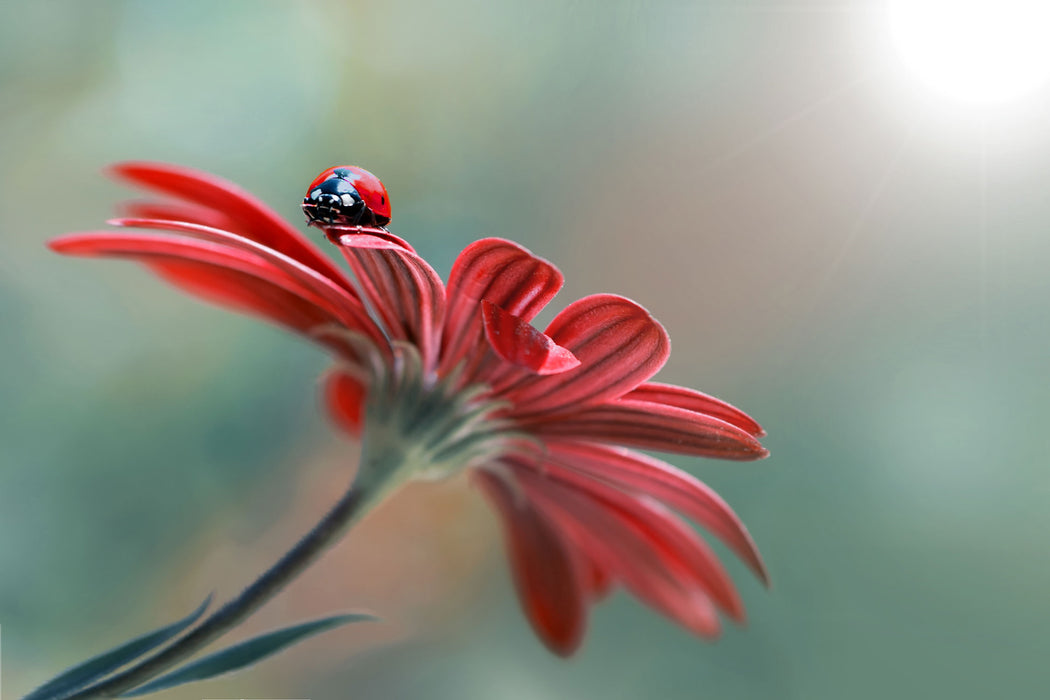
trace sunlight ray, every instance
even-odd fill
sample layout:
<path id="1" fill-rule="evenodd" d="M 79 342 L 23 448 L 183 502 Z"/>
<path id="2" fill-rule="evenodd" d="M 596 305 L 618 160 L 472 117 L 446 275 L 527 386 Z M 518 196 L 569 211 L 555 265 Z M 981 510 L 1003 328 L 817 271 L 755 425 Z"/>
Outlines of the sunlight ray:
<path id="1" fill-rule="evenodd" d="M 702 166 L 701 172 L 709 172 L 738 158 L 799 122 L 810 116 L 823 107 L 833 103 L 856 88 L 871 82 L 881 71 L 870 71 L 851 80 L 780 120 L 773 125 L 737 145 L 730 150 L 725 152 L 710 159 Z"/>
<path id="2" fill-rule="evenodd" d="M 915 139 L 916 134 L 924 116 L 924 112 L 920 112 L 915 118 L 906 135 L 902 140 L 887 163 L 886 168 L 871 190 L 867 199 L 859 211 L 845 238 L 839 246 L 835 256 L 826 269 L 816 288 L 818 292 L 823 290 L 833 277 L 844 261 L 849 251 L 861 233 L 876 205 L 882 197 Z"/>
<path id="3" fill-rule="evenodd" d="M 920 111 L 915 117 L 906 134 L 888 160 L 885 168 L 858 212 L 846 235 L 842 240 L 829 264 L 825 268 L 823 274 L 812 284 L 809 303 L 805 305 L 805 312 L 801 314 L 801 318 L 810 317 L 823 297 L 826 290 L 847 258 L 849 252 L 862 232 L 876 206 L 881 199 L 912 145 L 925 116 L 925 111 Z M 804 332 L 804 324 L 797 324 L 800 334 Z"/>

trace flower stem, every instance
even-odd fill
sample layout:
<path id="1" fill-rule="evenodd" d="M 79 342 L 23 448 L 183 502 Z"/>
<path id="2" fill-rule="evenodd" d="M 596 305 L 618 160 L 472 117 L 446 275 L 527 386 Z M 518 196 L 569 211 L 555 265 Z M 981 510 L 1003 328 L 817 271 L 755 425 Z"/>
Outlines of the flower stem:
<path id="1" fill-rule="evenodd" d="M 136 687 L 170 669 L 239 624 L 270 599 L 307 568 L 377 501 L 375 485 L 359 479 L 315 526 L 293 548 L 234 599 L 228 602 L 190 632 L 171 645 L 118 674 L 63 698 L 62 700 L 84 700 L 115 697 Z"/>

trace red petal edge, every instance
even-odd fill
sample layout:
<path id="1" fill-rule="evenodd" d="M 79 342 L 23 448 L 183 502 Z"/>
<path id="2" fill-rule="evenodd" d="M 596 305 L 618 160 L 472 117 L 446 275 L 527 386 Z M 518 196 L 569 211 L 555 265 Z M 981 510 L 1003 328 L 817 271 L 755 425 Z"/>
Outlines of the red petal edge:
<path id="1" fill-rule="evenodd" d="M 552 652 L 564 657 L 572 655 L 582 642 L 586 624 L 586 607 L 573 558 L 566 544 L 551 525 L 510 485 L 491 472 L 477 471 L 473 477 L 495 506 L 503 521 L 507 549 L 518 594 L 524 612 L 540 639 Z"/>
<path id="2" fill-rule="evenodd" d="M 736 426 L 714 417 L 666 405 L 632 400 L 617 400 L 594 406 L 587 406 L 576 411 L 538 416 L 523 422 L 529 429 L 540 435 L 623 445 L 666 452 L 729 460 L 748 461 L 766 458 L 769 453 L 754 436 Z"/>
<path id="3" fill-rule="evenodd" d="M 558 345 L 546 335 L 522 319 L 487 301 L 482 301 L 484 325 L 486 336 L 493 349 L 502 359 L 540 375 L 558 374 L 572 369 L 580 365 L 580 361 L 568 350 Z"/>
<path id="4" fill-rule="evenodd" d="M 206 300 L 239 311 L 257 314 L 306 335 L 319 326 L 341 324 L 339 317 L 333 314 L 322 300 L 285 273 L 252 254 L 210 242 L 180 237 L 135 234 L 109 231 L 100 231 L 65 235 L 51 240 L 47 245 L 53 250 L 66 255 L 129 258 L 145 264 L 177 287 Z"/>
<path id="5" fill-rule="evenodd" d="M 122 218 L 109 220 L 109 224 L 120 227 L 140 228 L 181 232 L 200 239 L 247 252 L 263 260 L 295 280 L 303 289 L 308 290 L 318 298 L 323 306 L 336 316 L 342 318 L 348 328 L 360 331 L 382 346 L 383 339 L 355 292 L 345 289 L 314 269 L 269 247 L 248 238 L 226 231 L 188 222 L 145 219 L 132 219 Z"/>
<path id="6" fill-rule="evenodd" d="M 718 538 L 746 564 L 765 585 L 770 585 L 769 575 L 755 543 L 741 520 L 726 502 L 710 487 L 692 475 L 663 461 L 629 450 L 585 443 L 547 440 L 549 453 L 546 460 L 608 482 L 622 489 L 646 494 L 693 520 Z"/>
<path id="7" fill-rule="evenodd" d="M 622 398 L 663 404 L 713 416 L 742 429 L 756 437 L 762 437 L 767 434 L 756 421 L 739 409 L 715 397 L 684 387 L 652 382 L 647 382 L 628 393 Z"/>

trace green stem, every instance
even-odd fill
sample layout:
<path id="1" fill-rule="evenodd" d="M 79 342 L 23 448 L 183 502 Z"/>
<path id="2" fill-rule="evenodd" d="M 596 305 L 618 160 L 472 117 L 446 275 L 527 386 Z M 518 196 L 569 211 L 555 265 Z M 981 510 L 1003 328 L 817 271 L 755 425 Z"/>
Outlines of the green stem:
<path id="1" fill-rule="evenodd" d="M 358 479 L 317 525 L 277 562 L 239 595 L 215 612 L 197 627 L 171 645 L 118 674 L 60 700 L 90 700 L 98 698 L 112 698 L 139 686 L 180 663 L 243 621 L 299 575 L 327 549 L 385 493 L 394 479 L 375 479 L 376 470 L 366 468 L 364 461 L 359 476 L 370 475 L 372 479 Z M 378 471 L 389 477 L 402 470 L 396 469 Z"/>

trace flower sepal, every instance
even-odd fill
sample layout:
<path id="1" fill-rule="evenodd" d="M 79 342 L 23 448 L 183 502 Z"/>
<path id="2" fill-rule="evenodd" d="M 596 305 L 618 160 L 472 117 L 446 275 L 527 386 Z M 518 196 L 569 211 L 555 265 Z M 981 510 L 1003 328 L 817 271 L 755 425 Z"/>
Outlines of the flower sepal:
<path id="1" fill-rule="evenodd" d="M 364 404 L 364 426 L 359 469 L 355 484 L 375 505 L 393 490 L 411 479 L 439 480 L 494 457 L 518 449 L 516 444 L 529 441 L 495 416 L 506 404 L 486 396 L 487 387 L 462 388 L 457 372 L 441 377 L 426 371 L 418 347 L 397 341 L 392 344 L 393 361 L 375 355 L 371 358 L 369 388 Z"/>

